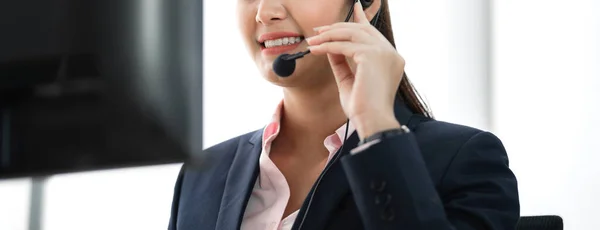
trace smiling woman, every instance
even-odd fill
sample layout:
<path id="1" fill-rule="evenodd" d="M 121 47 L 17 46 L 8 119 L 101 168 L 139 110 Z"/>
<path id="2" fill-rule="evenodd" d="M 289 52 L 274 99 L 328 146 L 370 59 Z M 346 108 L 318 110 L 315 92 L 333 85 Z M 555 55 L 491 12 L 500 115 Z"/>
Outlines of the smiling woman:
<path id="1" fill-rule="evenodd" d="M 520 215 L 516 178 L 508 166 L 507 154 L 500 140 L 494 134 L 473 128 L 434 120 L 404 74 L 405 60 L 395 49 L 387 0 L 361 0 L 354 4 L 348 0 L 323 1 L 319 0 L 290 1 L 286 0 L 239 0 L 237 10 L 241 35 L 250 55 L 264 79 L 282 89 L 283 97 L 275 108 L 271 121 L 263 128 L 230 139 L 207 149 L 214 163 L 209 169 L 198 170 L 183 166 L 176 183 L 169 229 L 402 229 L 513 229 Z M 279 55 L 302 52 L 308 49 L 312 53 L 298 60 L 295 71 L 288 77 L 280 77 L 272 70 L 273 63 Z M 350 15 L 351 21 L 343 22 Z"/>

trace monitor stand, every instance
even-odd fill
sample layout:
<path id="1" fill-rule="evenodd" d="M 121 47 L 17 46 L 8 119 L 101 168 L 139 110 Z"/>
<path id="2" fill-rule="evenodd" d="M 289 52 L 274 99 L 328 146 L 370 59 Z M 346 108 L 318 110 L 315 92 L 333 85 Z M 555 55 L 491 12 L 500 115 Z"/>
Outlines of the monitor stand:
<path id="1" fill-rule="evenodd" d="M 43 214 L 44 194 L 47 181 L 47 177 L 34 177 L 31 181 L 30 205 L 29 212 L 29 217 L 28 226 L 29 230 L 43 230 Z"/>

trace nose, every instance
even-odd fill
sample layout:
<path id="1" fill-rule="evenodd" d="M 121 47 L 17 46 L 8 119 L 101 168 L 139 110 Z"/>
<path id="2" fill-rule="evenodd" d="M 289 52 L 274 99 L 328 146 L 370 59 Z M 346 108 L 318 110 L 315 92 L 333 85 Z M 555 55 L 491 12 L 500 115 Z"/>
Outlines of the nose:
<path id="1" fill-rule="evenodd" d="M 287 16 L 287 12 L 285 8 L 281 3 L 281 0 L 263 0 L 258 4 L 258 8 L 255 20 L 259 23 L 266 25 L 272 24 L 278 21 L 284 20 Z"/>

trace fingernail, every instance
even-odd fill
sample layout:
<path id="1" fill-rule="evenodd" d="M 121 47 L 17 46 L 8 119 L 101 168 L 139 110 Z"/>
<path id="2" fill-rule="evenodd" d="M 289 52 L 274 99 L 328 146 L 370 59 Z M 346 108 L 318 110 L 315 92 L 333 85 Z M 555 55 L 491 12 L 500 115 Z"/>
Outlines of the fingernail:
<path id="1" fill-rule="evenodd" d="M 316 27 L 312 29 L 316 32 L 317 32 L 326 27 L 327 26 L 319 26 L 321 27 Z"/>
<path id="2" fill-rule="evenodd" d="M 312 40 L 312 38 L 305 38 L 305 41 L 308 42 L 306 43 L 310 45 Z"/>
<path id="3" fill-rule="evenodd" d="M 360 4 L 360 1 L 356 1 L 355 4 L 359 5 L 357 7 L 362 10 L 362 4 Z"/>

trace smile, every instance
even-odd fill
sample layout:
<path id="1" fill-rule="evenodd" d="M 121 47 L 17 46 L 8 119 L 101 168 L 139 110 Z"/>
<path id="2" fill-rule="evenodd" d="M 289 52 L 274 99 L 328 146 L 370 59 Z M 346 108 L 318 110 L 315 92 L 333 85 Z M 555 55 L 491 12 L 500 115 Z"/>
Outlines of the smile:
<path id="1" fill-rule="evenodd" d="M 271 48 L 275 47 L 293 45 L 299 43 L 303 41 L 303 38 L 299 36 L 297 37 L 285 37 L 277 39 L 271 40 L 267 40 L 261 45 L 266 48 Z"/>

